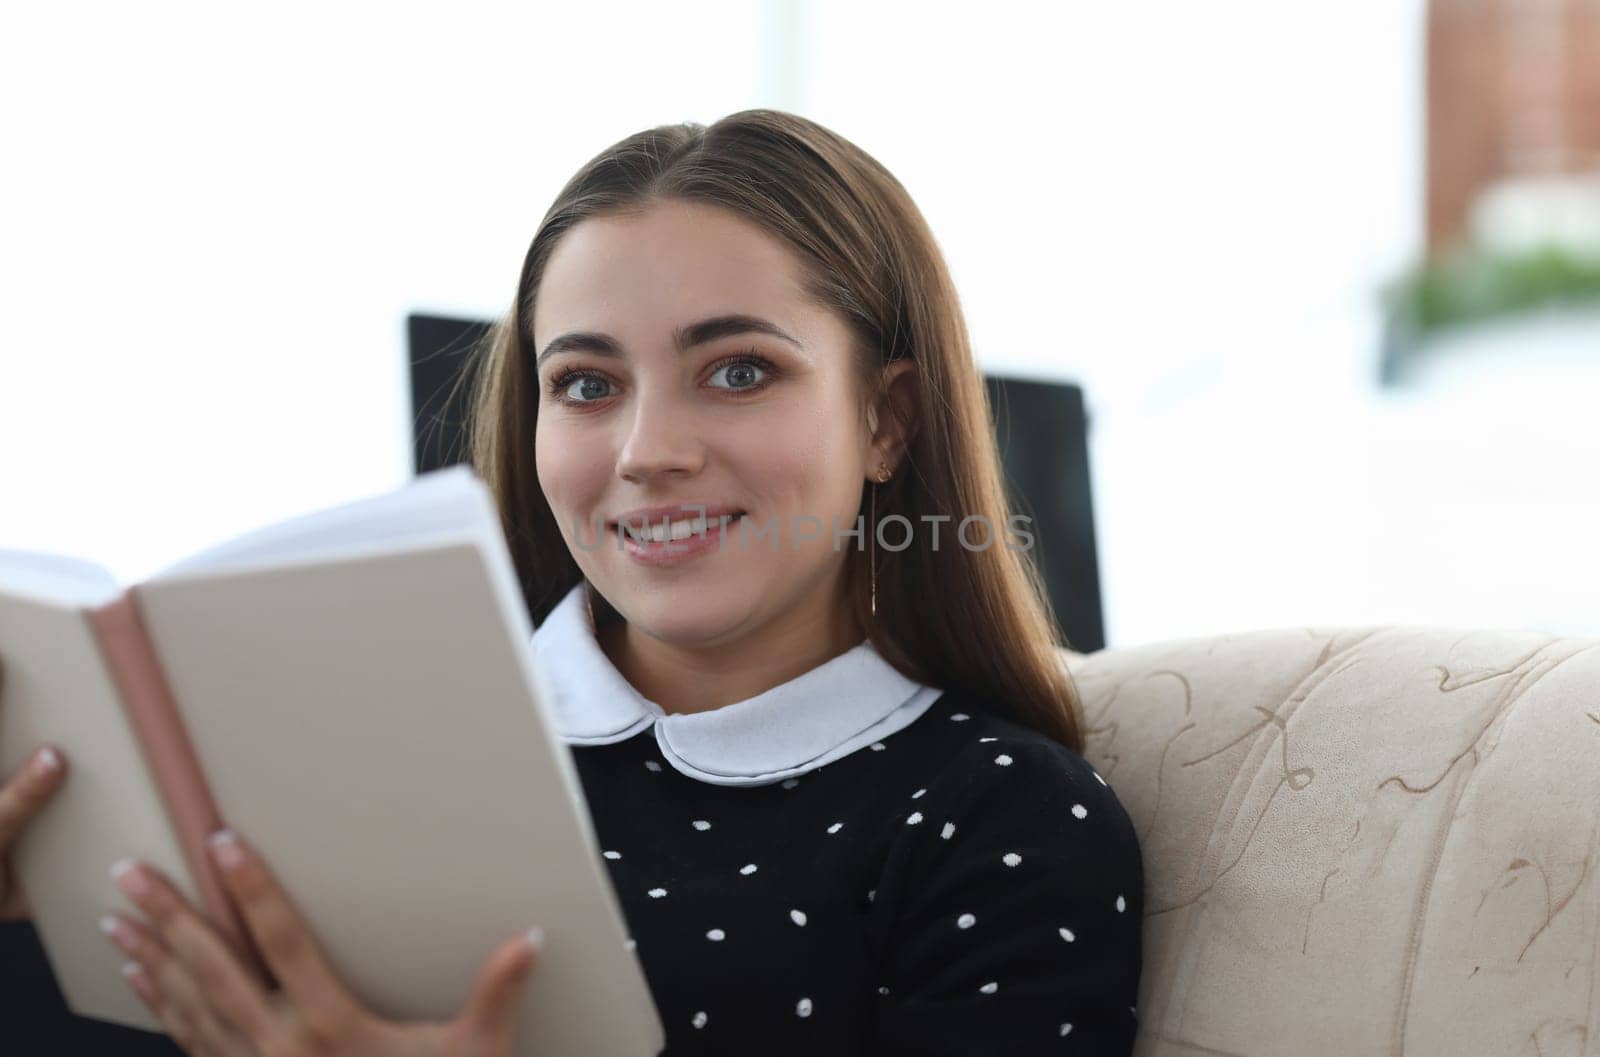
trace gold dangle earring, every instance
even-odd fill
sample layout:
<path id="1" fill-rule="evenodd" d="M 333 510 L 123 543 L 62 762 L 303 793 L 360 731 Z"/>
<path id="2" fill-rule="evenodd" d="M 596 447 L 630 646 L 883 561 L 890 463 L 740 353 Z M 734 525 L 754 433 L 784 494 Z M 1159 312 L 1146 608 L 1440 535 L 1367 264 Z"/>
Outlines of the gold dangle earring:
<path id="1" fill-rule="evenodd" d="M 876 532 L 875 499 L 878 489 L 875 484 L 871 489 L 869 496 L 869 503 L 871 512 L 868 528 L 872 538 L 869 562 L 870 574 L 870 610 L 874 618 L 876 613 L 875 599 L 876 595 Z M 885 464 L 880 464 L 877 475 L 877 480 L 880 484 L 888 481 L 891 476 Z"/>

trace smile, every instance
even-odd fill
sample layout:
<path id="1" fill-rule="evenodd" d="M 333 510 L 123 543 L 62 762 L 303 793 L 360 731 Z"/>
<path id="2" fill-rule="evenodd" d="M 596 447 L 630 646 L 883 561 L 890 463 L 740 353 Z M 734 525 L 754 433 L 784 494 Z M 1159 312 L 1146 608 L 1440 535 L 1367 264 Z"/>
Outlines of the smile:
<path id="1" fill-rule="evenodd" d="M 744 512 L 720 515 L 715 519 L 709 519 L 702 515 L 669 522 L 659 521 L 642 525 L 626 522 L 618 523 L 629 540 L 641 544 L 673 542 L 684 540 L 696 535 L 705 535 L 712 532 L 721 533 L 721 519 L 726 518 L 730 526 L 744 516 Z"/>

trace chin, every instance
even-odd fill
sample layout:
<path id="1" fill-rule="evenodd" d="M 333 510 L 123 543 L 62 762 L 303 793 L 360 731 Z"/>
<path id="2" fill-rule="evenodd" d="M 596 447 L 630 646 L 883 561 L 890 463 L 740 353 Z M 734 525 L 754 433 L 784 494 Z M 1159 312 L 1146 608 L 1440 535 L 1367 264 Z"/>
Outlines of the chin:
<path id="1" fill-rule="evenodd" d="M 743 625 L 752 612 L 753 583 L 708 585 L 689 577 L 678 582 L 624 583 L 614 604 L 630 623 L 658 639 L 686 646 L 715 639 Z"/>

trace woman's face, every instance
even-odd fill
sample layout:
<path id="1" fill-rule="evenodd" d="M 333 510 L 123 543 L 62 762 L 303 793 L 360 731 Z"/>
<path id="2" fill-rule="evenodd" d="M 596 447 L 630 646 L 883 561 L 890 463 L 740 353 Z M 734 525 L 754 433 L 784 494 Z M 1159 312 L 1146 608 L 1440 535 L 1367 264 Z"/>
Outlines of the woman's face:
<path id="1" fill-rule="evenodd" d="M 850 335 L 842 319 L 802 297 L 800 265 L 785 245 L 734 213 L 709 205 L 671 201 L 636 216 L 591 218 L 570 229 L 554 250 L 538 289 L 533 327 L 539 391 L 536 463 L 540 487 L 582 572 L 628 621 L 660 639 L 691 645 L 728 644 L 775 619 L 840 612 L 844 562 L 857 537 L 834 538 L 833 528 L 855 529 L 863 483 L 879 462 L 859 413 Z M 617 521 L 642 508 L 681 506 L 691 509 L 668 520 L 696 522 L 696 505 L 709 509 L 704 531 L 669 546 L 619 541 Z M 637 529 L 660 529 L 658 513 L 629 521 Z M 718 511 L 743 511 L 720 533 Z"/>

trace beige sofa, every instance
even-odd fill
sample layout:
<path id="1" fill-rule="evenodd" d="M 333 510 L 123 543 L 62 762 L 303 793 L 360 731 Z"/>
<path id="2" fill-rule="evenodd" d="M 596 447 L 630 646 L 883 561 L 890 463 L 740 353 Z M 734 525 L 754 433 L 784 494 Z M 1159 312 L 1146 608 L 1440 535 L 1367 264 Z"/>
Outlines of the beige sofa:
<path id="1" fill-rule="evenodd" d="M 1114 787 L 1141 835 L 1147 881 L 1137 1057 L 1351 1057 L 1355 1055 L 1580 1057 L 1600 1050 L 1600 639 L 1422 626 L 1265 630 L 1066 655 L 1082 694 L 1088 727 L 1085 754 Z"/>

